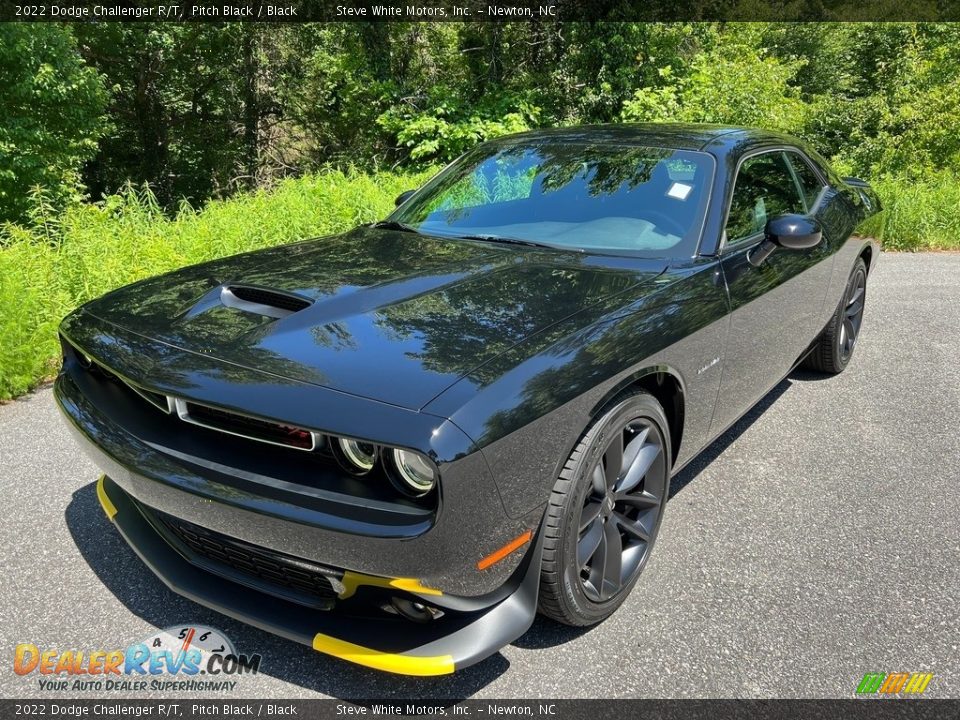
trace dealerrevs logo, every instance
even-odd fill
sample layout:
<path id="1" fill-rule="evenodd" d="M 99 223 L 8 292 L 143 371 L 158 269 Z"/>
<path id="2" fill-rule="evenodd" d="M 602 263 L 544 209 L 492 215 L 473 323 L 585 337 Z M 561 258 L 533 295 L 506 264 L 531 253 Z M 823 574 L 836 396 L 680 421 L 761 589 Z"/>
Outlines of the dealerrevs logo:
<path id="1" fill-rule="evenodd" d="M 123 649 L 106 650 L 92 649 L 43 649 L 32 643 L 17 644 L 14 654 L 14 673 L 23 676 L 36 676 L 40 689 L 52 691 L 203 691 L 232 691 L 237 684 L 236 677 L 244 675 L 256 675 L 259 671 L 261 658 L 259 654 L 239 654 L 229 639 L 216 629 L 198 625 L 187 625 L 167 628 Z"/>
<path id="2" fill-rule="evenodd" d="M 857 695 L 866 695 L 879 694 L 885 696 L 901 695 L 915 695 L 924 693 L 934 676 L 933 673 L 919 672 L 921 673 L 895 672 L 893 673 L 868 673 L 864 675 L 856 690 Z"/>

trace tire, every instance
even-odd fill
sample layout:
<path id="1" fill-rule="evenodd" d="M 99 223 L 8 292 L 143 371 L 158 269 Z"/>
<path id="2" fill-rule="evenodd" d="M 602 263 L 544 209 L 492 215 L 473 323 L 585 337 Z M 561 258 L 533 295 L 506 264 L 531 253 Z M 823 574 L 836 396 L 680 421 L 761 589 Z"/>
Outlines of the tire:
<path id="1" fill-rule="evenodd" d="M 813 348 L 802 363 L 803 367 L 826 374 L 838 374 L 844 370 L 852 357 L 861 328 L 866 296 L 866 281 L 867 275 L 866 264 L 862 258 L 858 258 L 851 273 L 843 295 L 837 308 L 829 323 L 815 342 Z"/>
<path id="2" fill-rule="evenodd" d="M 554 487 L 545 516 L 544 539 L 538 608 L 542 614 L 565 625 L 591 626 L 607 618 L 623 603 L 643 570 L 658 534 L 668 490 L 671 463 L 668 421 L 659 403 L 648 393 L 636 392 L 617 397 L 588 429 L 567 460 Z M 619 566 L 612 558 L 619 542 Z"/>

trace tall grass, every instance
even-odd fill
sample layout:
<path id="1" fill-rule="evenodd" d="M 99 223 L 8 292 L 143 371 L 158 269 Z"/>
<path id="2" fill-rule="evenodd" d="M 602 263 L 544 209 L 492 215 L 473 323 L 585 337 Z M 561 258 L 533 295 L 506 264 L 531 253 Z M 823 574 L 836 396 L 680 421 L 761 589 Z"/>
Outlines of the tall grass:
<path id="1" fill-rule="evenodd" d="M 920 181 L 909 181 L 894 177 L 881 178 L 873 183 L 885 210 L 867 222 L 864 229 L 882 242 L 884 249 L 913 251 L 922 250 L 960 250 L 960 177 L 949 173 L 945 173 L 936 178 Z"/>
<path id="2" fill-rule="evenodd" d="M 58 218 L 46 213 L 40 197 L 32 228 L 9 226 L 0 231 L 0 400 L 9 399 L 29 390 L 56 370 L 59 351 L 56 329 L 61 318 L 76 306 L 116 287 L 178 267 L 218 257 L 340 231 L 387 215 L 398 192 L 420 185 L 428 176 L 386 173 L 370 176 L 352 173 L 330 172 L 283 182 L 274 189 L 210 203 L 200 210 L 184 205 L 174 217 L 165 216 L 149 192 L 130 189 L 101 203 L 74 207 Z M 960 249 L 960 178 L 946 176 L 919 183 L 889 177 L 874 183 L 886 210 L 867 224 L 866 230 L 882 241 L 885 248 L 899 250 Z"/>
<path id="3" fill-rule="evenodd" d="M 59 351 L 56 329 L 61 318 L 73 308 L 112 289 L 149 276 L 210 259 L 340 231 L 384 217 L 392 209 L 394 198 L 402 191 L 422 184 L 427 174 L 412 175 L 383 173 L 373 176 L 333 171 L 283 182 L 273 189 L 208 203 L 201 211 L 184 205 L 174 217 L 165 216 L 150 192 L 131 188 L 101 203 L 72 207 L 62 217 L 37 220 L 34 228 L 8 226 L 2 230 L 0 250 L 0 400 L 9 399 L 29 390 L 56 370 Z"/>

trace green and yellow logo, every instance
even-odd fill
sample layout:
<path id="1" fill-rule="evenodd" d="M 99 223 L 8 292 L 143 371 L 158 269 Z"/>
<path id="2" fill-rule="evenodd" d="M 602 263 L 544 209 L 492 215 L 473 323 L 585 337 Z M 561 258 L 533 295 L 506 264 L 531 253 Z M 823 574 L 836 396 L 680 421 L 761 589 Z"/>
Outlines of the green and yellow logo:
<path id="1" fill-rule="evenodd" d="M 934 676 L 933 673 L 917 673 L 898 672 L 894 673 L 866 673 L 856 689 L 856 694 L 882 694 L 886 695 L 907 694 L 920 694 L 924 692 Z"/>

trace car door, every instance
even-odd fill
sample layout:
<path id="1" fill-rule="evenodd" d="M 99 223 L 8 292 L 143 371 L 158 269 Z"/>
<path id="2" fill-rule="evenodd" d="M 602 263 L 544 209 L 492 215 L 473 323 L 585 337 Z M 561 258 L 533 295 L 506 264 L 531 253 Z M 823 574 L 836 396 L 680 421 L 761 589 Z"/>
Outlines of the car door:
<path id="1" fill-rule="evenodd" d="M 819 245 L 803 250 L 778 249 L 756 266 L 750 263 L 750 254 L 763 240 L 766 221 L 783 213 L 817 214 L 826 191 L 825 181 L 798 153 L 781 149 L 763 151 L 746 156 L 739 164 L 727 215 L 720 263 L 730 298 L 730 326 L 717 405 L 711 429 L 716 434 L 731 424 L 782 379 L 821 329 L 823 304 L 831 274 L 833 257 L 831 233 L 825 232 Z"/>

